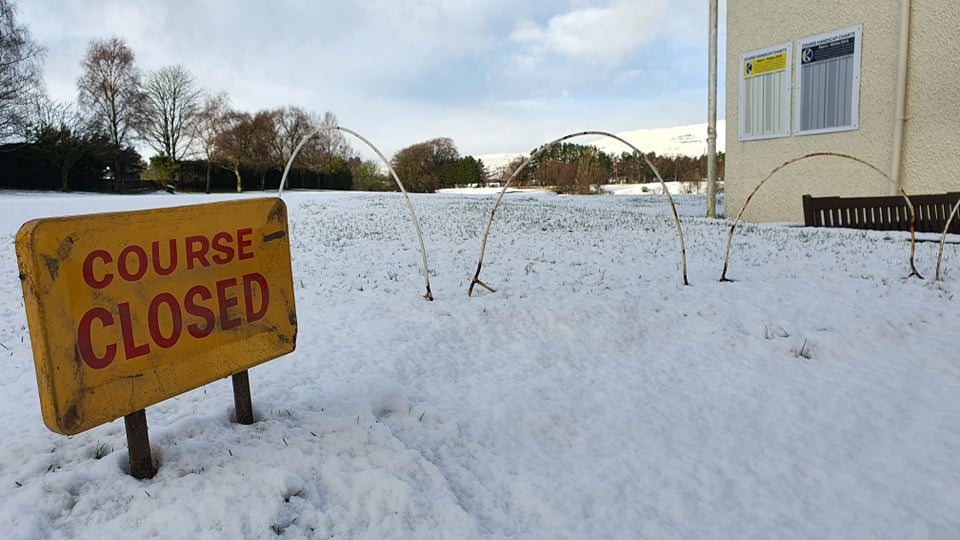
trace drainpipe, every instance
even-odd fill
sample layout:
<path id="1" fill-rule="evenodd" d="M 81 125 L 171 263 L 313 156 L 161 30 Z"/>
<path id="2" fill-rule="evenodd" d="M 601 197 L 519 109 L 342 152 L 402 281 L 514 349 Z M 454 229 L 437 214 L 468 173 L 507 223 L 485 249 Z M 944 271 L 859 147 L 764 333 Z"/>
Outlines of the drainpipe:
<path id="1" fill-rule="evenodd" d="M 717 78 L 717 41 L 718 19 L 718 0 L 709 0 L 709 32 L 708 55 L 708 101 L 707 154 L 707 201 L 706 218 L 716 218 L 716 186 L 717 176 L 716 172 L 717 158 L 716 154 Z"/>
<path id="2" fill-rule="evenodd" d="M 901 0 L 897 71 L 895 115 L 894 120 L 892 157 L 890 176 L 892 180 L 891 195 L 897 195 L 901 188 L 901 162 L 903 150 L 903 136 L 905 121 L 906 91 L 908 68 L 910 17 L 911 4 L 910 0 Z"/>

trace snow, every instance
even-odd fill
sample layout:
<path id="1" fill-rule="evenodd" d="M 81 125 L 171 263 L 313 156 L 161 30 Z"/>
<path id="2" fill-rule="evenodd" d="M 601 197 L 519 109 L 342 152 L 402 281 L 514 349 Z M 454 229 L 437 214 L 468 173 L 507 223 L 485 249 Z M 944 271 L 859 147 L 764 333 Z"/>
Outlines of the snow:
<path id="1" fill-rule="evenodd" d="M 681 156 L 698 157 L 707 153 L 707 122 L 689 125 L 652 129 L 641 129 L 616 133 L 617 136 L 627 141 L 645 153 L 654 152 L 658 155 L 667 156 Z M 631 148 L 616 140 L 609 137 L 605 137 L 583 143 L 592 145 L 607 153 L 618 156 L 623 152 L 632 152 Z M 722 153 L 725 149 L 725 120 L 717 120 L 716 128 L 717 132 L 716 150 Z"/>
<path id="2" fill-rule="evenodd" d="M 19 225 L 34 217 L 198 203 L 256 195 L 47 195 L 7 192 L 0 195 L 0 231 L 9 247 L 1 252 L 0 354 L 6 375 L 0 379 L 0 516 L 4 538 L 669 538 L 955 538 L 960 528 L 960 358 L 957 353 L 960 250 L 954 236 L 944 252 L 944 281 L 932 281 L 938 244 L 918 243 L 916 265 L 927 280 L 907 279 L 909 249 L 906 234 L 745 224 L 734 237 L 728 275 L 735 283 L 719 283 L 729 220 L 705 220 L 703 195 L 678 195 L 691 285 L 683 287 L 676 229 L 663 195 L 565 196 L 527 192 L 508 193 L 496 214 L 480 278 L 499 291 L 467 293 L 494 195 L 435 194 L 412 197 L 425 235 L 435 302 L 426 302 L 417 240 L 400 194 L 287 192 L 299 328 L 297 351 L 250 370 L 256 424 L 233 424 L 230 380 L 222 380 L 146 409 L 157 476 L 141 482 L 129 476 L 122 419 L 71 437 L 51 433 L 42 422 L 13 243 Z"/>
<path id="3" fill-rule="evenodd" d="M 491 174 L 502 175 L 503 172 L 510 163 L 519 158 L 525 159 L 530 155 L 528 150 L 527 153 L 517 152 L 497 153 L 485 154 L 477 156 Z"/>

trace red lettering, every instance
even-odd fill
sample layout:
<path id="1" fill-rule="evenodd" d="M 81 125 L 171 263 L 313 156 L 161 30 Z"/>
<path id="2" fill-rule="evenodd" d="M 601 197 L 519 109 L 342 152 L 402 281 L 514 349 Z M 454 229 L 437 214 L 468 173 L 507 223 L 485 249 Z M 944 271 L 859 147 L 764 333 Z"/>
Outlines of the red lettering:
<path id="1" fill-rule="evenodd" d="M 187 293 L 184 300 L 184 309 L 189 314 L 199 318 L 205 322 L 206 326 L 202 328 L 197 324 L 193 323 L 187 326 L 188 333 L 197 339 L 206 337 L 213 332 L 215 324 L 215 314 L 212 310 L 197 303 L 196 297 L 200 297 L 203 300 L 211 300 L 212 294 L 208 288 L 202 285 L 198 285 L 191 288 Z"/>
<path id="2" fill-rule="evenodd" d="M 150 350 L 149 344 L 136 345 L 129 303 L 125 302 L 118 305 L 120 320 L 121 331 L 125 354 L 127 359 L 133 359 L 148 354 Z"/>
<path id="3" fill-rule="evenodd" d="M 125 281 L 138 281 L 144 276 L 148 268 L 148 261 L 146 252 L 140 245 L 130 245 L 123 249 L 120 253 L 118 261 L 118 273 Z M 138 260 L 136 272 L 131 272 L 128 266 L 129 256 L 132 252 Z"/>
<path id="4" fill-rule="evenodd" d="M 163 267 L 160 261 L 160 242 L 155 240 L 152 244 L 152 256 L 153 268 L 157 275 L 164 276 L 171 274 L 175 269 L 177 265 L 177 258 L 176 239 L 169 239 L 169 264 L 167 267 Z"/>
<path id="5" fill-rule="evenodd" d="M 84 280 L 89 287 L 96 289 L 101 289 L 109 285 L 113 279 L 113 275 L 109 273 L 105 273 L 103 278 L 99 281 L 94 275 L 93 267 L 95 259 L 101 259 L 106 264 L 112 262 L 112 257 L 106 250 L 95 250 L 88 254 L 84 261 L 82 271 Z"/>
<path id="6" fill-rule="evenodd" d="M 242 281 L 244 294 L 245 308 L 248 323 L 262 319 L 266 314 L 269 304 L 269 290 L 267 282 L 263 275 L 259 273 L 251 273 L 243 276 Z M 254 297 L 253 284 L 256 283 L 259 289 L 259 295 L 261 299 L 261 303 L 258 310 L 254 310 Z"/>
<path id="7" fill-rule="evenodd" d="M 85 284 L 94 289 L 102 289 L 110 285 L 116 275 L 128 282 L 136 282 L 141 280 L 151 271 L 158 277 L 168 276 L 175 273 L 180 263 L 179 239 L 172 238 L 164 240 L 153 240 L 149 246 L 136 244 L 125 246 L 115 258 L 108 250 L 100 249 L 91 251 L 83 261 L 82 274 Z M 253 228 L 237 229 L 236 234 L 225 231 L 218 232 L 211 237 L 204 235 L 194 235 L 183 238 L 183 254 L 187 270 L 192 270 L 196 268 L 230 264 L 235 260 L 249 260 L 255 257 Z M 111 267 L 115 264 L 115 270 Z"/>
<path id="8" fill-rule="evenodd" d="M 110 365 L 116 357 L 117 344 L 108 344 L 103 356 L 97 356 L 93 349 L 91 332 L 94 319 L 98 319 L 103 327 L 108 327 L 114 325 L 114 319 L 108 310 L 99 307 L 89 310 L 81 319 L 78 328 L 77 341 L 79 354 L 84 363 L 93 369 L 101 369 Z"/>
<path id="9" fill-rule="evenodd" d="M 244 249 L 252 246 L 252 240 L 244 238 L 252 235 L 252 228 L 247 228 L 245 229 L 239 229 L 237 232 L 238 260 L 246 260 L 254 257 L 254 253 L 251 251 L 244 251 Z"/>
<path id="10" fill-rule="evenodd" d="M 187 269 L 190 270 L 194 268 L 194 262 L 199 261 L 202 266 L 206 268 L 210 264 L 206 257 L 210 247 L 208 238 L 204 236 L 190 236 L 185 239 Z"/>
<path id="11" fill-rule="evenodd" d="M 216 281 L 213 287 L 205 284 L 194 284 L 182 297 L 169 292 L 158 293 L 150 301 L 145 310 L 141 301 L 117 303 L 115 308 L 94 307 L 88 310 L 79 321 L 76 332 L 78 361 L 95 370 L 107 368 L 123 354 L 128 361 L 150 355 L 155 350 L 174 348 L 186 334 L 195 339 L 206 338 L 218 330 L 229 331 L 266 318 L 270 308 L 270 283 L 260 271 L 246 274 Z M 82 278 L 88 287 L 97 290 L 107 288 L 117 277 L 127 282 L 141 282 L 149 273 L 151 279 L 175 274 L 182 259 L 189 270 L 229 264 L 236 260 L 248 260 L 255 257 L 253 227 L 232 232 L 220 231 L 211 236 L 199 235 L 151 241 L 150 245 L 131 244 L 122 248 L 115 257 L 109 250 L 97 249 L 87 254 L 82 265 Z M 112 338 L 119 327 L 119 339 Z M 127 298 L 140 298 L 133 293 Z"/>
<path id="12" fill-rule="evenodd" d="M 220 232 L 213 236 L 213 250 L 219 252 L 211 257 L 216 264 L 225 264 L 231 262 L 234 256 L 234 250 L 231 244 L 233 242 L 233 238 L 228 232 Z"/>
<path id="13" fill-rule="evenodd" d="M 148 311 L 148 322 L 149 332 L 154 343 L 163 348 L 169 348 L 176 344 L 181 335 L 183 323 L 181 309 L 177 300 L 171 293 L 161 293 L 154 297 L 149 306 Z M 172 331 L 169 337 L 163 335 L 160 327 L 159 314 L 159 309 L 162 304 L 167 304 L 169 310 L 172 323 Z"/>
<path id="14" fill-rule="evenodd" d="M 221 280 L 216 283 L 217 295 L 221 325 L 222 330 L 227 330 L 238 327 L 242 322 L 240 318 L 230 319 L 228 315 L 229 308 L 234 307 L 238 305 L 238 298 L 235 296 L 227 297 L 227 289 L 237 285 L 237 278 L 228 278 L 230 279 Z"/>

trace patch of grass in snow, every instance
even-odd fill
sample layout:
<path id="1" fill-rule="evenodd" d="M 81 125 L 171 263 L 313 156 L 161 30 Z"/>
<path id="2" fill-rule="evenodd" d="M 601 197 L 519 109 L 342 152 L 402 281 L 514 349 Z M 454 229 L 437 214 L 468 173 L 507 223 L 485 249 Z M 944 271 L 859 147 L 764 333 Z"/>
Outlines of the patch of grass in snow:
<path id="1" fill-rule="evenodd" d="M 812 353 L 807 340 L 805 339 L 803 343 L 799 349 L 794 348 L 793 350 L 795 357 L 810 360 L 812 359 Z"/>
<path id="2" fill-rule="evenodd" d="M 99 460 L 110 454 L 112 451 L 111 447 L 105 443 L 100 443 L 98 444 L 95 450 L 94 459 Z"/>

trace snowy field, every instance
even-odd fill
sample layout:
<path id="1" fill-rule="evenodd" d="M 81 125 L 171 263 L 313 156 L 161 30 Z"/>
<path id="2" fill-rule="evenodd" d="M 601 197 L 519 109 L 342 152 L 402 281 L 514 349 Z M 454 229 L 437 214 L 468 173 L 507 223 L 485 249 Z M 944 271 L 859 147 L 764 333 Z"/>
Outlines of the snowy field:
<path id="1" fill-rule="evenodd" d="M 157 476 L 142 482 L 130 477 L 122 419 L 69 438 L 47 431 L 42 422 L 14 249 L 14 234 L 24 221 L 36 217 L 197 203 L 234 197 L 191 195 L 107 196 L 1 193 L 0 308 L 0 536 L 10 539 L 103 538 L 345 538 L 956 539 L 960 534 L 960 248 L 953 236 L 944 256 L 944 281 L 933 282 L 937 243 L 918 243 L 917 267 L 927 280 L 907 279 L 909 247 L 905 234 L 747 225 L 735 235 L 727 283 L 718 283 L 729 222 L 705 220 L 703 196 L 679 196 L 691 286 L 683 287 L 677 236 L 664 196 L 565 197 L 533 192 L 507 194 L 494 222 L 481 278 L 499 291 L 466 295 L 494 194 L 414 196 L 424 233 L 435 302 L 426 302 L 418 243 L 399 194 L 287 193 L 299 329 L 296 352 L 250 370 L 256 424 L 234 425 L 232 387 L 226 379 L 147 409 Z"/>

